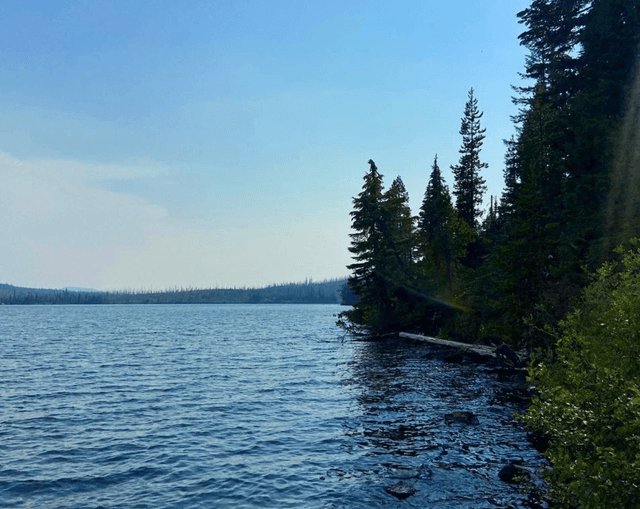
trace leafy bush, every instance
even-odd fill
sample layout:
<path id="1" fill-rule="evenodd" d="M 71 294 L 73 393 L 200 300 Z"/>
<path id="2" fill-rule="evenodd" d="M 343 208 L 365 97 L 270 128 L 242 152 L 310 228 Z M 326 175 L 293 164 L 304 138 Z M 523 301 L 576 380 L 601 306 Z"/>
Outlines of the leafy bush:
<path id="1" fill-rule="evenodd" d="M 583 508 L 625 508 L 640 507 L 640 250 L 622 253 L 622 262 L 608 263 L 597 272 L 591 285 L 584 291 L 582 304 L 561 323 L 562 333 L 552 359 L 531 365 L 531 379 L 538 392 L 525 418 L 531 427 L 547 435 L 550 441 L 547 453 L 553 467 L 549 474 L 552 498 L 560 507 Z"/>

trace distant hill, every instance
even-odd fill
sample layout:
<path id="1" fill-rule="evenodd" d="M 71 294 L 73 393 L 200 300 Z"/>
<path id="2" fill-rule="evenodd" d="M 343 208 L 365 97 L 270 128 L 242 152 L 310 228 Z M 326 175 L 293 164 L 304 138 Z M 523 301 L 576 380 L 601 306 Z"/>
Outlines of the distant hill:
<path id="1" fill-rule="evenodd" d="M 48 289 L 21 287 L 0 283 L 0 304 L 11 305 L 50 304 L 101 304 L 107 294 L 106 292 L 88 291 L 89 292 L 65 289 Z"/>
<path id="2" fill-rule="evenodd" d="M 317 282 L 307 281 L 299 283 L 289 283 L 258 288 L 198 289 L 177 290 L 153 292 L 133 292 L 129 291 L 111 292 L 103 292 L 81 289 L 42 289 L 18 287 L 6 284 L 0 284 L 0 304 L 12 305 L 51 304 L 49 305 L 70 304 L 201 304 L 224 303 L 311 303 L 332 304 L 341 302 L 341 292 L 347 280 L 343 278 Z"/>

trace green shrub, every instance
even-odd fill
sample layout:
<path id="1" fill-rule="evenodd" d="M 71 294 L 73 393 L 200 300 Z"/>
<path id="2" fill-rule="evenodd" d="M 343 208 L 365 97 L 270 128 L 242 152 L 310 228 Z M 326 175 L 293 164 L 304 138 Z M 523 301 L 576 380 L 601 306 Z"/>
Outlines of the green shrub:
<path id="1" fill-rule="evenodd" d="M 552 359 L 532 364 L 530 375 L 538 394 L 525 417 L 531 427 L 546 434 L 551 441 L 547 454 L 553 467 L 549 474 L 552 499 L 561 507 L 582 508 L 640 508 L 640 250 L 623 254 L 621 262 L 605 264 L 596 274 L 593 282 L 584 292 L 582 303 L 561 325 L 562 332 Z"/>

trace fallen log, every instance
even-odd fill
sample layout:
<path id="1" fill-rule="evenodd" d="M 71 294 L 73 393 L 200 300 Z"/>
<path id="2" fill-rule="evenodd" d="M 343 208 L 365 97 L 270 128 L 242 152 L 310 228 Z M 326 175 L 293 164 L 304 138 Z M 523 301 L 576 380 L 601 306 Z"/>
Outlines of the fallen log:
<path id="1" fill-rule="evenodd" d="M 401 332 L 398 336 L 408 339 L 425 342 L 448 347 L 456 348 L 463 351 L 472 352 L 479 355 L 491 357 L 496 357 L 496 348 L 482 345 L 476 345 L 447 340 L 409 333 Z"/>

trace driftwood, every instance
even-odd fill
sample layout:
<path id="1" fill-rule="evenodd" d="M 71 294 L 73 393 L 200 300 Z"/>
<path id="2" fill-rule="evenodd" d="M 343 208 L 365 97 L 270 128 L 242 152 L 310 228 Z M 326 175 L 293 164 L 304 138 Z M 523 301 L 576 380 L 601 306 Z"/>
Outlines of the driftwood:
<path id="1" fill-rule="evenodd" d="M 479 355 L 491 357 L 496 357 L 496 348 L 488 346 L 470 344 L 435 338 L 427 336 L 401 332 L 398 336 L 408 339 L 430 343 L 442 346 L 456 348 L 463 351 L 472 352 Z"/>

